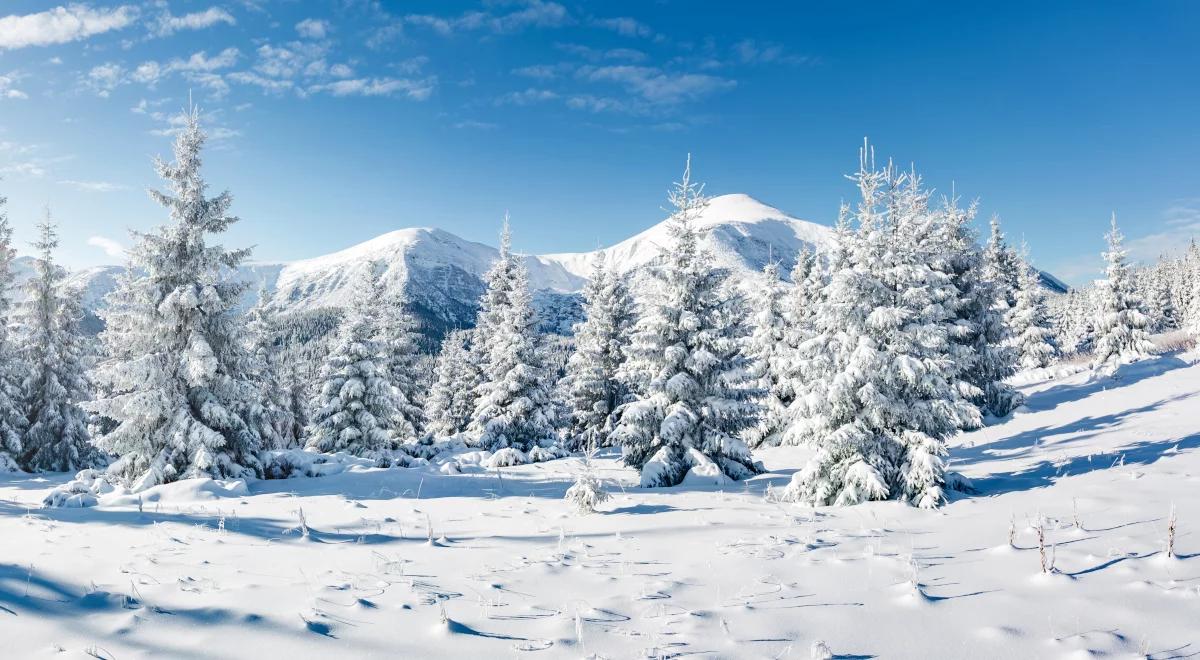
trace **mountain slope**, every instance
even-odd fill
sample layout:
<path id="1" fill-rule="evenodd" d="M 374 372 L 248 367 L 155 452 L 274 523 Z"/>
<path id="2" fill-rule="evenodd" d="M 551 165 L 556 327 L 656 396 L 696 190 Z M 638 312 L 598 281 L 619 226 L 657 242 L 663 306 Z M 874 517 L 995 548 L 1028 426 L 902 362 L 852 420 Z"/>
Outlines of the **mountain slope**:
<path id="1" fill-rule="evenodd" d="M 429 336 L 438 337 L 450 328 L 472 326 L 477 302 L 483 291 L 483 276 L 499 254 L 495 248 L 434 228 L 410 228 L 393 231 L 334 253 L 288 263 L 256 263 L 241 267 L 239 277 L 251 284 L 244 305 L 251 305 L 261 287 L 273 290 L 280 310 L 298 317 L 315 317 L 322 328 L 347 303 L 356 274 L 371 266 L 381 273 L 385 287 L 404 286 Z M 697 220 L 704 245 L 714 253 L 717 264 L 730 270 L 735 279 L 750 286 L 751 276 L 770 261 L 779 262 L 786 275 L 800 249 L 827 250 L 834 241 L 831 227 L 801 220 L 741 193 L 714 197 Z M 579 294 L 596 261 L 601 258 L 619 273 L 631 274 L 651 263 L 671 242 L 665 220 L 613 246 L 589 252 L 524 256 L 545 330 L 565 334 L 579 317 Z M 122 268 L 110 265 L 72 273 L 71 283 L 85 291 L 85 305 L 91 314 L 88 328 L 100 329 L 94 311 L 103 307 L 103 296 L 112 289 Z M 1044 273 L 1043 284 L 1052 291 L 1065 292 L 1065 284 Z M 28 271 L 25 257 L 17 269 Z"/>

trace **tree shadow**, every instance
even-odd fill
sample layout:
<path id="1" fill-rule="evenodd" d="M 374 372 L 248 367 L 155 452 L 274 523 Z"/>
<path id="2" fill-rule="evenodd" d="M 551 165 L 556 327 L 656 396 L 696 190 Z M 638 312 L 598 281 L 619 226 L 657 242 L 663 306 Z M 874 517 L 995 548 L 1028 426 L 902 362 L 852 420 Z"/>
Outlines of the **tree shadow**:
<path id="1" fill-rule="evenodd" d="M 1050 387 L 1035 394 L 1025 404 L 1031 411 L 1042 412 L 1052 410 L 1062 403 L 1082 399 L 1098 392 L 1132 385 L 1151 378 L 1161 376 L 1177 369 L 1189 367 L 1193 364 L 1180 358 L 1177 352 L 1130 364 L 1121 365 L 1113 376 L 1103 376 L 1095 375 L 1082 382 L 1076 383 L 1064 383 Z"/>

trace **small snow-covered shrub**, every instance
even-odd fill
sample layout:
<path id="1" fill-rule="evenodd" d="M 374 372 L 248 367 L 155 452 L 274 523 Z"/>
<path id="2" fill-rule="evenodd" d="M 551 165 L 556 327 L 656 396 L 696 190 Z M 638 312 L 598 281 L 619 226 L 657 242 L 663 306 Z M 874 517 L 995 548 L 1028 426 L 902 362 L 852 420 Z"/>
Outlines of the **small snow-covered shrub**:
<path id="1" fill-rule="evenodd" d="M 543 462 L 565 457 L 569 453 L 557 445 L 553 445 L 549 447 L 536 446 L 529 451 L 527 455 L 528 462 L 532 463 Z"/>
<path id="2" fill-rule="evenodd" d="M 86 469 L 77 473 L 74 479 L 52 490 L 43 500 L 43 507 L 60 508 L 79 508 L 95 506 L 100 495 L 109 493 L 115 490 L 114 486 L 106 480 L 104 472 L 92 469 Z"/>
<path id="3" fill-rule="evenodd" d="M 574 485 L 568 489 L 565 495 L 565 500 L 572 504 L 578 513 L 587 514 L 595 512 L 596 508 L 610 499 L 610 495 L 602 489 L 600 481 L 594 474 L 585 473 L 580 475 Z"/>
<path id="4" fill-rule="evenodd" d="M 530 462 L 525 453 L 514 447 L 506 447 L 494 453 L 487 462 L 487 467 L 492 468 L 506 467 L 525 464 Z"/>

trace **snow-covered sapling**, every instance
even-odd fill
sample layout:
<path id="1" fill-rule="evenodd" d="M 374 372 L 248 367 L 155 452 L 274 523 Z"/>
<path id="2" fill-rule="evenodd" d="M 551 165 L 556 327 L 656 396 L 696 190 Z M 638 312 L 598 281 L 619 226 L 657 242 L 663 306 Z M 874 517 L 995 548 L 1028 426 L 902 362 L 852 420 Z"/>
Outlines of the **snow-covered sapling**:
<path id="1" fill-rule="evenodd" d="M 1174 548 L 1177 528 L 1177 513 L 1174 504 L 1172 504 L 1169 515 L 1168 521 L 1166 555 L 1169 559 L 1176 557 Z"/>
<path id="2" fill-rule="evenodd" d="M 596 451 L 594 447 L 585 454 L 581 471 L 574 485 L 569 488 L 565 495 L 566 501 L 573 504 L 578 514 L 587 514 L 595 512 L 597 507 L 610 499 L 610 495 L 604 491 L 594 469 L 593 461 Z"/>

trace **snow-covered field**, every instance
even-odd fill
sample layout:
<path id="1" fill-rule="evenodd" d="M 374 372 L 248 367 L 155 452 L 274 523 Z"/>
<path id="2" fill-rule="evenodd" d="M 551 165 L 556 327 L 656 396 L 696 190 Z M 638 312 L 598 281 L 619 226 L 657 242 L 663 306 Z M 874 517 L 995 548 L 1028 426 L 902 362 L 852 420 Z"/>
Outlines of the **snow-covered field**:
<path id="1" fill-rule="evenodd" d="M 224 485 L 192 480 L 150 490 L 140 498 L 109 498 L 93 509 L 43 509 L 42 498 L 69 476 L 0 476 L 0 656 L 133 658 L 552 657 L 811 657 L 823 641 L 834 657 L 929 658 L 1200 657 L 1200 357 L 1176 353 L 1123 368 L 1115 379 L 1096 379 L 1086 372 L 1021 387 L 1031 399 L 1011 420 L 955 439 L 951 466 L 974 480 L 979 492 L 931 512 L 892 502 L 819 510 L 772 500 L 804 457 L 801 449 L 775 449 L 760 454 L 771 472 L 741 485 L 635 489 L 637 475 L 608 454 L 600 464 L 614 497 L 595 516 L 575 516 L 561 499 L 579 469 L 579 459 L 446 476 L 436 468 L 353 469 L 333 476 Z M 1176 558 L 1166 557 L 1167 519 L 1173 505 L 1177 511 Z M 1035 530 L 1041 515 L 1052 573 L 1043 575 Z"/>

